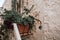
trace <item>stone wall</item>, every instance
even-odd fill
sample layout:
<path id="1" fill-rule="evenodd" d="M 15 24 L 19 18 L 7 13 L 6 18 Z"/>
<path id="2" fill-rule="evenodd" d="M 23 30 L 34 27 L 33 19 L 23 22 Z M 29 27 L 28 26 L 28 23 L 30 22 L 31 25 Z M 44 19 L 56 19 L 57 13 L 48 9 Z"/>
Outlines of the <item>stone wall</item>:
<path id="1" fill-rule="evenodd" d="M 5 1 L 2 7 L 5 9 L 10 10 L 12 9 L 12 0 L 5 0 Z"/>
<path id="2" fill-rule="evenodd" d="M 30 12 L 32 16 L 33 14 L 34 18 L 36 14 L 37 15 L 38 13 L 38 16 L 35 17 L 38 18 L 40 21 L 41 19 L 42 25 L 42 30 L 39 30 L 38 26 L 39 27 L 37 22 L 35 29 L 36 28 L 35 32 L 34 30 L 33 33 L 34 34 L 33 37 L 34 39 L 32 40 L 60 40 L 60 0 L 27 0 L 29 1 L 26 0 L 24 4 L 25 4 L 25 7 L 26 5 L 29 9 L 33 4 L 34 6 L 34 7 L 32 11 Z"/>

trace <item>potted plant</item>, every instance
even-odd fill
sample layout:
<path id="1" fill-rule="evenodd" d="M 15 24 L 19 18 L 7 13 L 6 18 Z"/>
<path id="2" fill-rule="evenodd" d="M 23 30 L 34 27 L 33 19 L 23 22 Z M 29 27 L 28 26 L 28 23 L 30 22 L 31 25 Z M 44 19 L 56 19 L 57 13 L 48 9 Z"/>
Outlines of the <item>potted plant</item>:
<path id="1" fill-rule="evenodd" d="M 16 23 L 18 27 L 20 33 L 22 34 L 27 33 L 33 28 L 34 24 L 34 17 L 29 15 L 30 16 L 21 17 L 26 13 L 27 16 L 28 14 L 31 10 L 33 7 L 33 5 L 30 10 L 25 8 L 25 10 L 24 8 L 25 12 L 21 14 L 18 14 L 16 11 L 12 10 L 6 10 L 5 8 L 4 17 L 4 24 L 8 30 L 9 27 L 9 29 L 13 29 L 13 27 L 12 23 Z"/>
<path id="2" fill-rule="evenodd" d="M 16 11 L 10 10 L 9 11 L 5 9 L 4 16 L 4 23 L 6 27 L 7 25 L 7 29 L 8 28 L 12 28 L 12 23 L 20 23 L 21 24 L 22 17 L 21 19 L 21 17 Z M 11 27 L 9 27 L 9 26 L 10 26 Z"/>
<path id="3" fill-rule="evenodd" d="M 27 34 L 31 31 L 34 25 L 34 18 L 31 16 L 25 16 L 22 21 L 22 24 L 17 24 L 18 26 L 18 28 L 21 34 L 25 34 L 23 33 Z"/>

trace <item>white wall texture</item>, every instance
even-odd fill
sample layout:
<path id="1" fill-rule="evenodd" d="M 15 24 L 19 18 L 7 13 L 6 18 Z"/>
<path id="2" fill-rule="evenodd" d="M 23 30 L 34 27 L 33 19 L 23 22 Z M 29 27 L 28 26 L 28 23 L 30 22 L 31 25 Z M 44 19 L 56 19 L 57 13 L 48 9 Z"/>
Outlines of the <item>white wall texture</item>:
<path id="1" fill-rule="evenodd" d="M 10 10 L 12 9 L 12 2 L 11 1 L 13 0 L 5 0 L 4 4 L 1 6 L 5 9 Z"/>
<path id="2" fill-rule="evenodd" d="M 31 6 L 34 5 L 34 7 L 33 10 L 31 11 L 31 14 L 34 16 L 34 13 L 35 15 L 38 14 L 38 17 L 37 18 L 42 21 L 42 30 L 40 30 L 38 29 L 38 26 L 36 26 L 36 32 L 33 32 L 35 34 L 33 35 L 34 36 L 33 38 L 35 39 L 32 39 L 32 40 L 60 40 L 60 0 L 28 0 L 28 5 L 27 5 L 27 1 L 26 0 L 24 5 L 27 6 L 29 9 Z M 39 25 L 37 24 L 37 25 Z"/>

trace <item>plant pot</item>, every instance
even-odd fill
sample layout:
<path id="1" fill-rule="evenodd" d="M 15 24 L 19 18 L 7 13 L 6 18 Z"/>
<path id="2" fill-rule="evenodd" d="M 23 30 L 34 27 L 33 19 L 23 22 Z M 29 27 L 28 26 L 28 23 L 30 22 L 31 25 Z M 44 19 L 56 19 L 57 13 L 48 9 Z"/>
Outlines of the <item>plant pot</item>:
<path id="1" fill-rule="evenodd" d="M 19 32 L 21 33 L 19 34 L 24 34 L 29 32 L 29 25 L 27 25 L 17 24 Z"/>
<path id="2" fill-rule="evenodd" d="M 24 28 L 24 33 L 28 33 L 29 31 L 29 25 L 24 25 L 25 29 Z"/>

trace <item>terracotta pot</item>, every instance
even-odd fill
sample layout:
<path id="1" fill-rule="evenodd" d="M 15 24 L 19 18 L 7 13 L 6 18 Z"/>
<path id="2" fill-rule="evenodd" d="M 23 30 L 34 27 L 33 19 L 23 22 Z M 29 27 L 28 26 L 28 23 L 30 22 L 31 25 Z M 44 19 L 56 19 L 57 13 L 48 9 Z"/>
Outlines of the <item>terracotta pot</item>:
<path id="1" fill-rule="evenodd" d="M 29 25 L 24 25 L 25 29 L 24 28 L 24 33 L 28 33 L 29 31 Z"/>
<path id="2" fill-rule="evenodd" d="M 29 25 L 27 25 L 17 24 L 19 32 L 20 32 L 20 34 L 28 33 L 29 31 Z"/>

